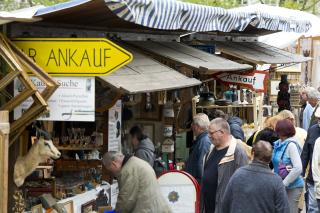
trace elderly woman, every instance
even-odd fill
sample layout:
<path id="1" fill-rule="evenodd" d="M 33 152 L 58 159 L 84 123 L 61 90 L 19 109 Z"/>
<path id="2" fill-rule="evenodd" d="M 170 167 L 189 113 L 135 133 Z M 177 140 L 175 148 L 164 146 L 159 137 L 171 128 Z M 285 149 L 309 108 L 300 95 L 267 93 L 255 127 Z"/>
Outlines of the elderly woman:
<path id="1" fill-rule="evenodd" d="M 295 127 L 295 129 L 296 133 L 294 137 L 295 137 L 299 144 L 301 149 L 302 149 L 303 146 L 305 142 L 307 135 L 307 131 L 302 128 L 296 126 L 295 123 L 296 123 L 294 114 L 291 111 L 287 110 L 283 110 L 276 116 L 278 116 L 282 119 L 287 119 L 292 122 L 292 123 Z"/>
<path id="2" fill-rule="evenodd" d="M 304 182 L 301 176 L 302 169 L 302 165 L 300 157 L 301 149 L 297 141 L 293 136 L 295 135 L 295 128 L 291 121 L 284 119 L 277 122 L 275 129 L 275 131 L 278 135 L 280 139 L 274 143 L 274 147 L 272 160 L 274 167 L 274 172 L 282 177 L 284 186 L 285 185 L 289 201 L 290 209 L 290 213 L 298 213 L 298 209 L 299 199 L 303 190 Z"/>

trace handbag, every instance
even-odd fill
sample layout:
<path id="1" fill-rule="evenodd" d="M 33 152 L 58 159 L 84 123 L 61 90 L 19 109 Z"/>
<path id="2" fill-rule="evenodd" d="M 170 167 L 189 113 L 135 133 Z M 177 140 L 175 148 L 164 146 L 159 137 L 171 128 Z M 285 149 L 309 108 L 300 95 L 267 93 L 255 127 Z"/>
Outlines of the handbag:
<path id="1" fill-rule="evenodd" d="M 281 156 L 278 168 L 278 172 L 279 176 L 283 179 L 287 178 L 286 177 L 289 173 L 288 168 L 287 170 L 287 166 L 283 161 L 283 157 L 285 152 L 287 148 L 290 143 L 289 141 L 285 148 Z"/>

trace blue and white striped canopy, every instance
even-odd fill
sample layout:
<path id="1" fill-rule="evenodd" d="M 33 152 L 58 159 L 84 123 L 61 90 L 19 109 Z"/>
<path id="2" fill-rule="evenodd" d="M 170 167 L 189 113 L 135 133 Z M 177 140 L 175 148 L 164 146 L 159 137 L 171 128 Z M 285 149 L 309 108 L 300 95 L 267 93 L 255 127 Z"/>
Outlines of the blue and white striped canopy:
<path id="1" fill-rule="evenodd" d="M 221 8 L 200 5 L 181 2 L 174 0 L 104 0 L 109 9 L 120 18 L 130 22 L 151 28 L 167 30 L 184 30 L 196 32 L 201 32 L 216 31 L 229 32 L 234 30 L 239 31 L 244 31 L 249 25 L 258 28 L 275 31 L 298 32 L 305 32 L 311 27 L 311 23 L 307 20 L 300 20 L 290 17 L 275 15 L 268 13 L 268 11 L 261 12 L 240 10 L 228 10 Z"/>

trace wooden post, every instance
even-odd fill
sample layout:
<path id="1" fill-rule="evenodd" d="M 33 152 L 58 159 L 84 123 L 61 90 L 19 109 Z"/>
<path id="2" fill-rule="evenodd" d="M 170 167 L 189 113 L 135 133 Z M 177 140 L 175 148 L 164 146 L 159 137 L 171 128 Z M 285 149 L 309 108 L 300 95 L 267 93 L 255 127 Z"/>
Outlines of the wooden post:
<path id="1" fill-rule="evenodd" d="M 0 212 L 5 213 L 7 213 L 8 195 L 8 162 L 9 142 L 9 130 L 10 132 L 9 123 L 9 112 L 7 111 L 0 111 L 0 199 Z"/>

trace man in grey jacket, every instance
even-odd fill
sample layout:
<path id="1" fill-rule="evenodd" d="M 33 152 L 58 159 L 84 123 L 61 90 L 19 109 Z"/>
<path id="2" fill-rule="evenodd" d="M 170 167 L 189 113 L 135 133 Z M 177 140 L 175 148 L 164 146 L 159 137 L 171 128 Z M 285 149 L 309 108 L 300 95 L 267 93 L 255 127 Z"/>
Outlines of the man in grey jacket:
<path id="1" fill-rule="evenodd" d="M 130 133 L 134 150 L 134 156 L 135 156 L 149 163 L 149 164 L 152 168 L 154 164 L 155 157 L 154 153 L 155 149 L 153 142 L 145 135 L 144 135 L 142 130 L 140 127 L 136 126 L 135 126 L 130 129 Z"/>
<path id="2" fill-rule="evenodd" d="M 212 145 L 209 152 L 205 157 L 204 170 L 202 180 L 201 190 L 204 207 L 203 209 L 205 213 L 223 213 L 222 208 L 222 198 L 229 180 L 233 174 L 238 168 L 247 164 L 248 162 L 248 158 L 242 146 L 231 134 L 230 127 L 226 120 L 221 118 L 216 118 L 211 121 L 208 132 Z"/>
<path id="3" fill-rule="evenodd" d="M 272 155 L 272 147 L 269 142 L 259 141 L 253 145 L 252 153 L 254 157 L 253 162 L 249 165 L 243 167 L 236 171 L 231 178 L 228 184 L 223 198 L 222 207 L 223 213 L 238 213 L 242 212 L 251 213 L 289 213 L 290 211 L 287 194 L 281 178 L 270 170 L 269 165 Z"/>

